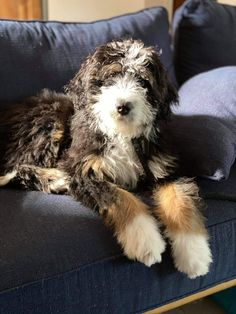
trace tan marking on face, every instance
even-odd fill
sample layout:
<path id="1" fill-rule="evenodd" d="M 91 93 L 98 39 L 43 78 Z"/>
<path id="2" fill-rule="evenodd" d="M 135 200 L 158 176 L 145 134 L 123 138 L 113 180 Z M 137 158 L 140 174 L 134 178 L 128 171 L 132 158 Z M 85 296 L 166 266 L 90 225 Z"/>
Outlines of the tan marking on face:
<path id="1" fill-rule="evenodd" d="M 57 131 L 53 132 L 53 136 L 52 134 L 54 142 L 56 141 L 57 142 L 61 140 L 64 134 L 64 130 L 55 130 Z"/>

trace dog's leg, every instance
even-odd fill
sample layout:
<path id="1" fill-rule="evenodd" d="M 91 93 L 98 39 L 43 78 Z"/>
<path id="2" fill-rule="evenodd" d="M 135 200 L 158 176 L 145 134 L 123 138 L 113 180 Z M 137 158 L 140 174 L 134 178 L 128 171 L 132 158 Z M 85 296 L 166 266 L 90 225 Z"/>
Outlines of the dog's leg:
<path id="1" fill-rule="evenodd" d="M 70 178 L 66 173 L 58 169 L 54 168 L 42 168 L 37 166 L 29 165 L 20 165 L 13 171 L 8 173 L 4 176 L 0 177 L 0 186 L 8 185 L 7 184 L 14 180 L 14 181 L 18 182 L 26 188 L 36 190 L 42 191 L 48 193 L 64 193 L 68 191 Z"/>
<path id="2" fill-rule="evenodd" d="M 98 207 L 99 213 L 103 218 L 106 225 L 112 228 L 118 241 L 121 245 L 124 251 L 125 255 L 131 259 L 137 260 L 148 266 L 161 261 L 161 255 L 165 248 L 165 243 L 160 233 L 156 220 L 150 213 L 147 206 L 138 198 L 129 192 L 119 187 L 104 180 L 100 181 L 92 178 L 85 178 L 83 175 L 83 178 L 79 179 L 75 189 L 75 183 L 72 183 L 72 193 L 74 197 L 91 207 Z M 93 198 L 94 202 L 90 202 Z"/>
<path id="3" fill-rule="evenodd" d="M 156 203 L 155 213 L 156 213 L 166 227 L 166 235 L 171 240 L 172 252 L 175 264 L 178 270 L 187 274 L 191 278 L 193 278 L 207 274 L 209 270 L 209 266 L 212 261 L 211 253 L 208 242 L 208 236 L 207 231 L 204 225 L 204 220 L 199 210 L 200 199 L 198 195 L 198 186 L 190 179 L 182 178 L 178 180 L 170 183 L 167 183 L 157 188 L 154 192 L 154 199 Z"/>
<path id="4" fill-rule="evenodd" d="M 17 171 L 15 170 L 12 171 L 7 173 L 6 175 L 0 176 L 0 187 L 2 187 L 8 184 L 16 177 L 17 173 Z"/>
<path id="5" fill-rule="evenodd" d="M 122 246 L 126 255 L 131 259 L 136 259 L 149 266 L 157 262 L 161 262 L 161 255 L 165 248 L 165 243 L 161 235 L 155 220 L 150 214 L 146 205 L 140 200 L 132 194 L 127 191 L 117 187 L 116 186 L 117 200 L 107 208 L 106 220 L 109 224 L 113 224 L 118 241 Z"/>

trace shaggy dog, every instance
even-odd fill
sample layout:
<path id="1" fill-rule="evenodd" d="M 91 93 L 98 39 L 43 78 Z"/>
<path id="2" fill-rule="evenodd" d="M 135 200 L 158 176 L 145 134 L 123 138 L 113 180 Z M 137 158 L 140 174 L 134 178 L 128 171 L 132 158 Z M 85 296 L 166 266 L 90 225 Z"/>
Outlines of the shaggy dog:
<path id="1" fill-rule="evenodd" d="M 0 179 L 0 184 L 4 185 L 13 180 L 28 188 L 51 192 L 66 192 L 86 205 L 97 210 L 104 220 L 105 224 L 112 228 L 127 257 L 137 260 L 148 266 L 161 261 L 161 255 L 165 249 L 165 241 L 159 230 L 159 222 L 165 227 L 165 237 L 169 239 L 175 264 L 178 270 L 185 273 L 191 278 L 204 275 L 209 271 L 209 266 L 212 260 L 208 242 L 208 237 L 200 210 L 200 201 L 196 184 L 189 178 L 172 179 L 176 168 L 176 159 L 166 152 L 161 129 L 162 123 L 170 116 L 172 104 L 177 103 L 177 93 L 169 82 L 156 50 L 150 47 L 146 48 L 142 42 L 134 40 L 112 42 L 98 48 L 93 55 L 86 59 L 77 75 L 72 79 L 66 88 L 67 96 L 46 91 L 29 100 L 14 113 L 7 113 L 2 120 L 10 129 L 4 164 L 4 174 Z M 151 208 L 130 192 L 140 183 L 152 186 L 154 206 Z"/>

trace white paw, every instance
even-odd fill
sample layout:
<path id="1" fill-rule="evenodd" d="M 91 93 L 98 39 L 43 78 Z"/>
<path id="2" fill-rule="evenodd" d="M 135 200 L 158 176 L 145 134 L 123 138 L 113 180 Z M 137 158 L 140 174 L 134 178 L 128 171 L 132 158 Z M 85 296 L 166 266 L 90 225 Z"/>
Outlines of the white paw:
<path id="1" fill-rule="evenodd" d="M 54 193 L 58 193 L 67 192 L 69 189 L 69 183 L 67 179 L 65 178 L 61 178 L 56 180 L 51 183 L 50 184 L 50 191 Z"/>
<path id="2" fill-rule="evenodd" d="M 69 182 L 70 180 L 68 175 L 62 171 L 55 169 L 51 168 L 53 169 L 48 170 L 47 173 L 49 180 L 49 186 L 50 192 L 55 193 L 64 193 L 68 191 L 69 189 Z"/>
<path id="3" fill-rule="evenodd" d="M 206 275 L 209 271 L 209 267 L 212 262 L 212 257 L 211 252 L 209 246 L 207 235 L 201 234 L 194 234 L 182 233 L 180 234 L 176 234 L 171 237 L 173 254 L 175 265 L 178 270 L 187 274 L 189 278 L 193 279 L 199 276 Z"/>
<path id="4" fill-rule="evenodd" d="M 3 186 L 7 185 L 16 175 L 17 173 L 17 171 L 14 171 L 10 172 L 3 176 L 0 176 L 0 187 Z"/>
<path id="5" fill-rule="evenodd" d="M 141 214 L 134 218 L 132 222 L 127 225 L 124 230 L 118 234 L 118 240 L 121 244 L 123 246 L 124 252 L 128 258 L 139 261 L 143 263 L 147 266 L 150 266 L 156 263 L 161 263 L 161 255 L 165 249 L 165 242 L 162 237 L 157 227 L 157 223 L 153 217 L 148 215 Z"/>

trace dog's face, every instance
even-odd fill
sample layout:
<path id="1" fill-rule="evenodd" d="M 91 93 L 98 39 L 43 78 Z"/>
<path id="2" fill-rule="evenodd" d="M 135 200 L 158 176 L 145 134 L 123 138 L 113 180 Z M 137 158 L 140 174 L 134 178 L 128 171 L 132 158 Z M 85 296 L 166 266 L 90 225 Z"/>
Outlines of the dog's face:
<path id="1" fill-rule="evenodd" d="M 83 92 L 83 97 L 78 107 L 85 107 L 88 112 L 94 116 L 95 126 L 108 136 L 113 136 L 119 134 L 131 138 L 137 137 L 142 134 L 149 138 L 155 120 L 165 118 L 169 115 L 171 103 L 177 101 L 177 96 L 174 90 L 169 83 L 162 65 L 156 52 L 153 48 L 146 48 L 142 42 L 131 40 L 112 42 L 97 49 L 93 56 L 87 59 L 78 75 L 72 80 L 69 86 L 69 91 L 76 94 Z"/>

